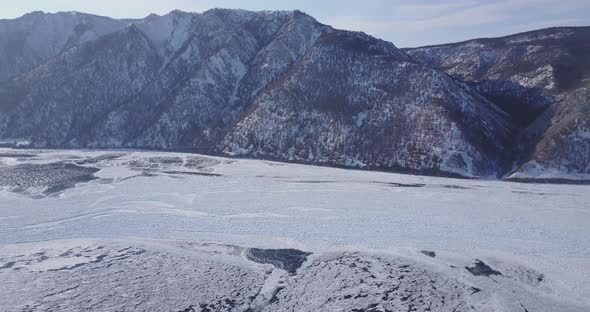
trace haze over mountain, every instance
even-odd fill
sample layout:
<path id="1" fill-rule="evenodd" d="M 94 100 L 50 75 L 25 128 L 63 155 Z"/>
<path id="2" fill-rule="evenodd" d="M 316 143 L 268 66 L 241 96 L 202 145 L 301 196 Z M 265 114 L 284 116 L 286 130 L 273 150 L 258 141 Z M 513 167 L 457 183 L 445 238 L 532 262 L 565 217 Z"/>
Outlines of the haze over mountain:
<path id="1" fill-rule="evenodd" d="M 28 14 L 18 19 L 0 21 L 0 50 L 0 64 L 14 64 L 0 67 L 0 138 L 29 141 L 33 147 L 148 148 L 253 157 L 321 164 L 472 177 L 510 175 L 515 168 L 517 177 L 584 178 L 590 173 L 588 115 L 588 28 L 551 29 L 513 37 L 402 51 L 390 43 L 360 33 L 336 30 L 301 12 L 256 12 L 215 9 L 200 14 L 174 11 L 164 16 L 153 15 L 141 20 L 116 20 L 78 13 Z"/>
<path id="2" fill-rule="evenodd" d="M 42 12 L 33 12 L 13 20 L 0 20 L 0 82 L 7 79 L 26 72 L 43 63 L 49 59 L 77 45 L 97 38 L 101 36 L 124 28 L 127 23 L 110 18 L 72 12 L 67 12 L 52 14 L 46 14 Z"/>

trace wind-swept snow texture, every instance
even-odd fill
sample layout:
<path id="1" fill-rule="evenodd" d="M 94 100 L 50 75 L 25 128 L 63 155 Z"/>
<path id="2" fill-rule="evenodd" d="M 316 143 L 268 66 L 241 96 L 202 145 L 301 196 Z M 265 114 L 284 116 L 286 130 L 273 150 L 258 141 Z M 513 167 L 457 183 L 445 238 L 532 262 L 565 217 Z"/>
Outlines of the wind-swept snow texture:
<path id="1" fill-rule="evenodd" d="M 521 184 L 510 182 L 463 180 L 348 170 L 253 160 L 237 160 L 188 154 L 131 151 L 21 150 L 0 149 L 0 311 L 77 311 L 81 310 L 170 311 L 588 311 L 590 307 L 589 187 L 577 185 Z"/>

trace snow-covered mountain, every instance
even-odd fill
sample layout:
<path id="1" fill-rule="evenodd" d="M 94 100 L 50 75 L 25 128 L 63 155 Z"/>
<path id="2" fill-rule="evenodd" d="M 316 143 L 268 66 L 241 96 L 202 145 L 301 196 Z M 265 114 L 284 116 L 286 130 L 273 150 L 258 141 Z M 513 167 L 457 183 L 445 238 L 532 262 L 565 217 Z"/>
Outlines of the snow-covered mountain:
<path id="1" fill-rule="evenodd" d="M 414 58 L 434 68 L 443 70 L 455 78 L 466 82 L 486 97 L 509 113 L 520 130 L 518 135 L 521 154 L 512 178 L 588 178 L 590 170 L 590 27 L 568 27 L 566 28 L 554 28 L 518 34 L 501 38 L 479 39 L 459 43 L 404 50 Z"/>
<path id="2" fill-rule="evenodd" d="M 436 174 L 456 174 L 466 176 L 488 175 L 503 171 L 509 149 L 512 123 L 508 115 L 468 87 L 442 73 L 415 62 L 392 44 L 360 33 L 340 31 L 319 23 L 302 12 L 255 12 L 216 9 L 200 14 L 174 11 L 164 16 L 153 16 L 132 22 L 126 28 L 73 47 L 34 69 L 7 82 L 0 90 L 1 103 L 0 136 L 6 138 L 23 138 L 41 147 L 136 147 L 220 153 L 335 165 L 404 170 Z"/>
<path id="3" fill-rule="evenodd" d="M 444 74 L 413 62 L 391 44 L 357 33 L 332 31 L 320 39 L 299 64 L 259 95 L 250 107 L 249 114 L 234 126 L 225 140 L 226 151 L 313 162 L 330 163 L 348 166 L 360 165 L 374 168 L 455 173 L 467 176 L 491 174 L 501 168 L 503 154 L 507 150 L 510 122 L 507 116 L 495 106 L 472 91 Z"/>
<path id="4" fill-rule="evenodd" d="M 175 11 L 163 16 L 152 15 L 143 19 L 113 21 L 113 27 L 99 27 L 104 34 L 64 46 L 45 62 L 0 84 L 0 139 L 16 138 L 38 147 L 118 147 L 178 150 L 342 166 L 473 177 L 506 174 L 515 164 L 521 164 L 520 136 L 532 137 L 532 128 L 528 110 L 539 114 L 554 106 L 550 84 L 540 93 L 514 87 L 527 113 L 520 114 L 485 90 L 500 90 L 510 98 L 513 83 L 475 83 L 485 75 L 469 71 L 482 64 L 460 63 L 443 67 L 452 53 L 428 49 L 409 51 L 412 57 L 392 44 L 361 33 L 336 30 L 301 12 L 252 12 L 240 10 L 213 9 L 200 14 Z M 535 86 L 546 81 L 535 76 L 524 81 Z M 577 164 L 587 169 L 588 159 L 581 156 Z M 65 13 L 49 16 L 85 16 Z M 502 64 L 490 54 L 490 63 Z M 16 23 L 25 17 L 4 23 Z"/>
<path id="5" fill-rule="evenodd" d="M 62 12 L 54 14 L 39 12 L 33 12 L 13 20 L 0 20 L 0 82 L 26 72 L 41 64 L 60 53 L 72 47 L 115 31 L 120 30 L 126 26 L 125 22 L 109 18 L 75 12 Z"/>

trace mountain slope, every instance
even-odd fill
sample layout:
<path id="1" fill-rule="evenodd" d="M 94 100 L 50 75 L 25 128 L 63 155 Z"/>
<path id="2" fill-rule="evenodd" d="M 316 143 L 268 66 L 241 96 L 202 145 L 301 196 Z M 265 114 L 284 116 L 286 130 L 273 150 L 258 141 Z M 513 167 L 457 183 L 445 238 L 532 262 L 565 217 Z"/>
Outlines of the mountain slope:
<path id="1" fill-rule="evenodd" d="M 102 37 L 97 40 L 71 49 L 32 71 L 15 79 L 4 87 L 0 93 L 1 104 L 0 131 L 6 137 L 31 138 L 38 146 L 56 147 L 63 146 L 64 142 L 74 142 L 86 134 L 99 117 L 109 113 L 113 109 L 131 98 L 151 81 L 162 61 L 149 41 L 134 25 L 119 32 Z"/>
<path id="2" fill-rule="evenodd" d="M 540 179 L 548 181 L 558 181 L 564 179 L 590 180 L 590 82 L 585 85 L 566 93 L 556 106 L 548 126 L 543 134 L 534 146 L 530 158 L 515 171 L 509 178 L 514 179 Z"/>
<path id="3" fill-rule="evenodd" d="M 414 63 L 403 53 L 390 44 L 359 33 L 333 31 L 323 36 L 318 42 L 290 72 L 267 88 L 253 103 L 250 114 L 235 126 L 225 140 L 226 150 L 233 154 L 242 154 L 301 161 L 429 173 L 446 172 L 467 176 L 491 174 L 502 167 L 501 152 L 507 150 L 510 122 L 498 108 L 483 99 L 468 88 L 457 83 L 446 75 Z"/>
<path id="4" fill-rule="evenodd" d="M 115 19 L 74 12 L 62 12 L 54 14 L 39 12 L 33 12 L 13 20 L 0 20 L 0 82 L 24 73 L 30 70 L 62 52 L 81 43 L 93 40 L 103 35 L 117 31 L 126 27 L 126 23 Z"/>
<path id="5" fill-rule="evenodd" d="M 246 104 L 252 96 L 290 66 L 317 38 L 324 26 L 312 20 L 308 16 L 293 12 L 282 12 L 258 14 L 253 12 L 224 10 L 211 10 L 201 15 L 174 12 L 160 19 L 175 19 L 177 25 L 188 25 L 187 34 L 175 52 L 161 54 L 165 61 L 157 77 L 132 100 L 119 107 L 110 114 L 112 122 L 101 124 L 94 128 L 99 137 L 112 138 L 109 134 L 103 134 L 105 130 L 123 135 L 119 143 L 125 146 L 149 148 L 195 150 L 211 152 L 230 126 L 240 117 Z M 111 146 L 111 141 L 97 140 L 95 135 L 87 139 L 87 144 L 94 146 Z M 137 25 L 141 29 L 149 29 L 148 25 Z M 159 46 L 157 50 L 166 51 Z M 156 23 L 165 22 L 156 19 Z M 154 37 L 148 32 L 148 37 Z"/>
<path id="6" fill-rule="evenodd" d="M 590 177 L 590 138 L 587 134 L 589 115 L 588 82 L 590 78 L 590 27 L 568 27 L 547 29 L 498 38 L 472 40 L 460 43 L 404 50 L 415 59 L 431 67 L 443 70 L 452 76 L 469 84 L 475 89 L 509 113 L 520 129 L 518 142 L 520 146 L 521 156 L 517 161 L 513 177 L 550 178 L 555 177 L 586 178 Z"/>
<path id="7" fill-rule="evenodd" d="M 358 33 L 335 30 L 300 12 L 255 12 L 216 9 L 200 14 L 174 11 L 164 16 L 153 16 L 135 21 L 125 29 L 82 44 L 58 55 L 45 64 L 0 86 L 0 138 L 24 138 L 39 147 L 134 147 L 218 153 L 337 165 L 428 173 L 478 176 L 502 173 L 510 163 L 512 122 L 508 115 L 466 86 L 439 72 L 415 62 L 392 44 Z"/>

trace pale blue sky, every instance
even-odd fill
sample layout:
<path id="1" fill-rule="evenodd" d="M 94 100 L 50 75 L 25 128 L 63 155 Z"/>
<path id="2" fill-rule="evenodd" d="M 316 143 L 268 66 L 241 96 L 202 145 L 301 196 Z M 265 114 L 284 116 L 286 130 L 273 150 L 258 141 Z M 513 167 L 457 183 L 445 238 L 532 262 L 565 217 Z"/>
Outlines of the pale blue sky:
<path id="1" fill-rule="evenodd" d="M 284 10 L 299 9 L 315 17 L 321 22 L 343 29 L 364 31 L 372 35 L 391 41 L 399 47 L 406 47 L 451 42 L 480 37 L 498 36 L 552 26 L 573 26 L 590 25 L 590 0 L 394 0 L 240 0 L 62 0 L 0 0 L 0 18 L 14 18 L 31 11 L 40 10 L 47 12 L 68 11 L 78 11 L 114 17 L 142 17 L 152 13 L 164 14 L 174 9 L 201 12 L 213 7 L 238 8 L 253 10 Z"/>

